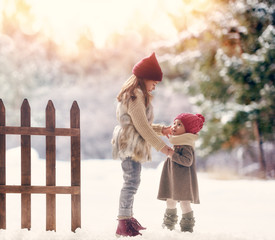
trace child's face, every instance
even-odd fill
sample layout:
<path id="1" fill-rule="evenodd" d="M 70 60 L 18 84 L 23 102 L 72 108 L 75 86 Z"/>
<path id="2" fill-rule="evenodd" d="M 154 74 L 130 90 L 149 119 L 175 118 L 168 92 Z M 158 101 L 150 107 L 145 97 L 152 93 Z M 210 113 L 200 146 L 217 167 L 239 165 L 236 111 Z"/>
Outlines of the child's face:
<path id="1" fill-rule="evenodd" d="M 151 91 L 155 90 L 155 88 L 158 83 L 158 81 L 152 80 L 145 80 L 145 84 L 147 92 L 153 92 Z"/>
<path id="2" fill-rule="evenodd" d="M 172 129 L 172 135 L 180 135 L 186 133 L 185 127 L 184 126 L 182 122 L 178 119 L 176 119 L 173 124 Z"/>

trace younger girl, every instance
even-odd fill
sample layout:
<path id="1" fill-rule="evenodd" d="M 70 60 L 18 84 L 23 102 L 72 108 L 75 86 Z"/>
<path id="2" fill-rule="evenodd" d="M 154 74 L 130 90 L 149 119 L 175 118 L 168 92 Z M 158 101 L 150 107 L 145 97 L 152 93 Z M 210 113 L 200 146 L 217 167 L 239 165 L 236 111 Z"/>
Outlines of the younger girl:
<path id="1" fill-rule="evenodd" d="M 175 225 L 178 219 L 176 206 L 179 201 L 182 212 L 182 217 L 180 223 L 181 231 L 193 232 L 193 228 L 195 223 L 191 206 L 191 203 L 200 204 L 199 196 L 194 149 L 195 141 L 199 138 L 197 134 L 203 126 L 205 120 L 203 116 L 199 114 L 182 113 L 175 118 L 172 128 L 172 134 L 169 139 L 170 143 L 174 145 L 174 152 L 171 157 L 168 157 L 164 164 L 160 181 L 158 199 L 166 201 L 166 206 L 167 206 L 163 221 L 163 226 L 171 230 L 175 229 Z"/>
<path id="2" fill-rule="evenodd" d="M 132 71 L 133 75 L 126 81 L 117 97 L 118 102 L 117 109 L 117 117 L 119 124 L 114 129 L 112 142 L 113 148 L 113 158 L 122 160 L 121 164 L 123 172 L 124 183 L 120 193 L 118 219 L 118 224 L 116 232 L 116 236 L 135 236 L 140 234 L 139 230 L 145 230 L 133 216 L 133 206 L 134 198 L 140 183 L 141 167 L 141 163 L 147 161 L 151 161 L 151 146 L 167 155 L 172 151 L 158 135 L 166 135 L 170 134 L 170 127 L 165 127 L 161 125 L 152 124 L 153 120 L 153 108 L 151 104 L 152 97 L 151 93 L 162 79 L 162 72 L 154 53 L 147 57 L 145 57 L 134 66 Z"/>

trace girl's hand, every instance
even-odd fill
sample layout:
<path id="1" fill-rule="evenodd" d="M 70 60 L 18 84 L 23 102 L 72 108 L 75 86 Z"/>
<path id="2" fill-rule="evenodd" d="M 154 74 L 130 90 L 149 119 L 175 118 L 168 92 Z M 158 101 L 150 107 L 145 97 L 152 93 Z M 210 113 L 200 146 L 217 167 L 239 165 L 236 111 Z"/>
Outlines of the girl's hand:
<path id="1" fill-rule="evenodd" d="M 167 126 L 169 127 L 163 127 L 162 130 L 162 134 L 166 136 L 168 139 L 170 134 L 171 136 L 172 130 L 171 126 Z"/>
<path id="2" fill-rule="evenodd" d="M 173 151 L 174 152 L 169 146 L 165 145 L 160 151 L 166 155 L 168 156 L 169 154 L 169 152 Z"/>
<path id="3" fill-rule="evenodd" d="M 174 153 L 174 150 L 173 149 L 169 149 L 168 152 L 168 156 L 171 160 Z"/>

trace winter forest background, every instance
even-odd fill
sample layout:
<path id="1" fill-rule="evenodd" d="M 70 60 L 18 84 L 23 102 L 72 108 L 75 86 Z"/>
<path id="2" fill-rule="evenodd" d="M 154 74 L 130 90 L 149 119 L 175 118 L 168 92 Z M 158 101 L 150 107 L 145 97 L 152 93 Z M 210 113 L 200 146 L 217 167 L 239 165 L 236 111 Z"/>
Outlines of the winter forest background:
<path id="1" fill-rule="evenodd" d="M 206 118 L 206 124 L 200 134 L 200 140 L 197 147 L 198 170 L 211 172 L 217 178 L 253 177 L 268 178 L 275 178 L 275 145 L 274 141 L 275 119 L 275 6 L 272 0 L 259 1 L 255 0 L 168 0 L 140 1 L 133 3 L 129 1 L 111 1 L 103 0 L 98 2 L 81 0 L 76 1 L 50 0 L 45 1 L 29 0 L 0 0 L 0 96 L 6 108 L 6 126 L 20 126 L 20 107 L 24 99 L 28 99 L 31 108 L 32 126 L 45 126 L 45 110 L 48 100 L 52 100 L 56 110 L 56 127 L 69 127 L 69 111 L 73 100 L 77 101 L 81 111 L 81 147 L 82 159 L 112 159 L 110 141 L 113 129 L 116 124 L 115 107 L 116 96 L 123 82 L 130 76 L 132 67 L 137 61 L 155 51 L 164 73 L 164 79 L 158 86 L 154 97 L 155 122 L 169 125 L 177 114 L 183 112 L 202 113 Z M 57 138 L 57 160 L 69 161 L 69 139 Z M 38 151 L 40 158 L 45 158 L 45 141 L 43 137 L 32 137 L 32 147 Z M 7 136 L 7 148 L 12 148 L 20 145 L 20 138 L 16 136 Z M 154 152 L 153 162 L 146 167 L 157 167 L 164 159 L 163 155 Z"/>

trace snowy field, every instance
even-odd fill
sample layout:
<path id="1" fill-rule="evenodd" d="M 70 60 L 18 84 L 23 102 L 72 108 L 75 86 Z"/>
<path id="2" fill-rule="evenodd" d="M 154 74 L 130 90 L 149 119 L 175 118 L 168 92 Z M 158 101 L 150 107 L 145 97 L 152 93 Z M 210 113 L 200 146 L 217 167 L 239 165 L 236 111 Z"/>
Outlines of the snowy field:
<path id="1" fill-rule="evenodd" d="M 198 173 L 200 191 L 201 205 L 193 205 L 196 222 L 194 233 L 181 233 L 178 225 L 176 231 L 162 230 L 161 225 L 165 207 L 165 203 L 156 199 L 162 164 L 156 169 L 143 168 L 141 185 L 135 199 L 135 217 L 147 228 L 142 235 L 131 239 L 156 240 L 177 240 L 181 239 L 192 240 L 275 240 L 275 181 L 247 180 L 231 180 L 224 181 L 211 179 L 204 173 Z M 45 195 L 32 195 L 32 227 L 31 231 L 20 229 L 20 194 L 7 194 L 7 230 L 0 230 L 0 240 L 48 240 L 52 239 L 85 240 L 107 240 L 116 239 L 115 234 L 117 224 L 116 220 L 119 194 L 122 183 L 122 175 L 119 161 L 107 160 L 84 160 L 82 164 L 82 227 L 74 233 L 70 232 L 70 195 L 57 195 L 57 232 L 45 231 L 45 207 L 46 199 Z M 20 147 L 7 151 L 7 185 L 20 185 Z M 45 160 L 39 159 L 36 152 L 32 150 L 32 185 L 45 185 Z M 70 185 L 70 163 L 57 161 L 57 185 Z"/>

